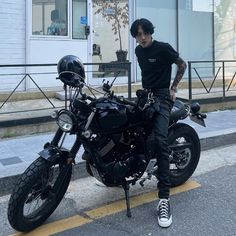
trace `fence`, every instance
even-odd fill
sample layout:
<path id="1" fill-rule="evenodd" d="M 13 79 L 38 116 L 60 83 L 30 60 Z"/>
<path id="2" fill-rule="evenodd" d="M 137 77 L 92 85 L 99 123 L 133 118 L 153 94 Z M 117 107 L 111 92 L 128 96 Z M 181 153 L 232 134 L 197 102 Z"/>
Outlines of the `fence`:
<path id="1" fill-rule="evenodd" d="M 54 104 L 53 99 L 48 96 L 46 92 L 49 88 L 46 86 L 50 83 L 50 88 L 54 87 L 58 87 L 58 89 L 63 87 L 60 81 L 55 79 L 57 76 L 57 72 L 56 68 L 57 64 L 19 64 L 17 65 L 0 65 L 0 83 L 6 86 L 1 86 L 0 95 L 4 95 L 0 107 L 0 115 L 23 112 L 30 112 L 37 111 L 54 108 L 58 108 L 58 106 Z M 131 62 L 114 62 L 112 63 L 84 63 L 86 71 L 86 78 L 87 84 L 91 84 L 95 86 L 101 84 L 104 79 L 111 81 L 117 76 L 119 81 L 128 84 L 127 94 L 129 99 L 131 99 Z M 14 108 L 8 109 L 2 112 L 3 108 L 10 100 L 14 94 L 18 91 L 22 92 L 27 91 L 34 91 L 38 90 L 48 102 L 51 106 L 48 108 L 42 108 L 32 109 L 32 108 L 23 110 L 23 109 L 18 110 Z"/>
<path id="2" fill-rule="evenodd" d="M 48 87 L 44 87 L 50 82 L 52 87 L 62 87 L 62 84 L 58 80 L 54 80 L 57 75 L 56 68 L 57 64 L 23 64 L 19 65 L 0 65 L 0 84 L 1 82 L 0 93 L 1 103 L 0 104 L 0 115 L 13 113 L 37 111 L 54 108 L 58 108 L 58 106 L 52 98 L 47 95 Z M 188 61 L 188 97 L 189 101 L 195 99 L 216 99 L 220 100 L 231 99 L 235 99 L 236 83 L 235 79 L 236 75 L 236 60 L 224 60 L 220 61 Z M 118 75 L 117 83 L 124 83 L 127 87 L 127 95 L 130 100 L 132 96 L 131 62 L 113 62 L 111 63 L 84 63 L 86 71 L 87 84 L 98 86 L 102 84 L 103 78 L 111 81 Z M 3 109 L 10 99 L 18 90 L 23 91 L 29 91 L 37 89 L 49 103 L 50 107 L 48 108 L 26 109 L 22 110 L 10 109 Z M 6 91 L 6 84 L 10 85 L 11 91 Z M 2 95 L 5 94 L 5 99 Z M 6 83 L 10 81 L 12 83 Z M 52 84 L 51 81 L 55 81 Z"/>
<path id="3" fill-rule="evenodd" d="M 226 100 L 226 98 L 231 99 L 235 99 L 236 91 L 235 87 L 236 83 L 235 79 L 236 73 L 236 60 L 221 60 L 217 61 L 188 61 L 188 80 L 189 98 L 190 102 L 195 97 L 199 97 L 202 99 L 211 99 Z M 195 85 L 198 84 L 198 86 Z"/>

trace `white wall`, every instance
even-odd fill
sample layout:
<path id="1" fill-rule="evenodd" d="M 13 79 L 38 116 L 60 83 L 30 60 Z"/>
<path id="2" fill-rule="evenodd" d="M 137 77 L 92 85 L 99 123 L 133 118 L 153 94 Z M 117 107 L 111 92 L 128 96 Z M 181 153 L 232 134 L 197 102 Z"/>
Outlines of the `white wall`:
<path id="1" fill-rule="evenodd" d="M 0 38 L 0 64 L 10 64 L 25 63 L 25 1 L 21 0 L 0 0 L 0 25 L 1 29 Z"/>
<path id="2" fill-rule="evenodd" d="M 1 30 L 0 37 L 0 65 L 7 64 L 25 64 L 25 1 L 21 0 L 0 0 L 0 26 Z M 6 77 L 7 76 L 0 75 L 0 91 L 12 89 L 16 86 L 16 82 L 19 82 L 22 76 L 11 75 Z M 11 68 L 11 69 L 0 68 L 0 74 L 10 73 L 12 74 L 19 73 L 25 70 L 22 68 L 15 69 Z M 24 87 L 24 83 L 18 88 L 21 89 Z"/>

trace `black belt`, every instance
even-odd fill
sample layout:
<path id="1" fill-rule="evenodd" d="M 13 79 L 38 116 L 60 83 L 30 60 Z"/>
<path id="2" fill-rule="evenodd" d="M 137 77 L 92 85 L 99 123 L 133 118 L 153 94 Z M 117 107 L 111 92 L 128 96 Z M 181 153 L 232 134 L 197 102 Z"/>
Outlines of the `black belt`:
<path id="1" fill-rule="evenodd" d="M 152 89 L 148 89 L 145 91 L 150 92 L 152 92 L 154 96 L 155 95 L 169 95 L 170 93 L 168 88 L 163 88 L 159 89 L 153 88 Z"/>

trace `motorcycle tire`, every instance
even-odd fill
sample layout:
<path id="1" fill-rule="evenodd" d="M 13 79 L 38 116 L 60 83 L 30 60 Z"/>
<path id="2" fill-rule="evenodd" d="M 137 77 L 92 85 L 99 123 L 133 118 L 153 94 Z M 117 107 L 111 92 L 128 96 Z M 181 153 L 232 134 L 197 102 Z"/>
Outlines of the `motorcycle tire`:
<path id="1" fill-rule="evenodd" d="M 174 155 L 179 155 L 179 161 L 173 164 L 172 160 L 170 163 L 170 181 L 172 187 L 181 185 L 187 181 L 191 177 L 197 166 L 199 161 L 201 148 L 199 138 L 195 130 L 190 126 L 183 123 L 179 123 L 174 126 L 172 131 L 170 134 L 168 139 L 171 151 L 175 153 Z M 185 145 L 186 147 L 177 151 L 171 148 L 171 146 L 173 147 L 176 145 Z M 172 170 L 172 165 L 174 167 Z"/>
<path id="2" fill-rule="evenodd" d="M 15 230 L 23 232 L 27 232 L 32 230 L 41 225 L 54 211 L 57 207 L 61 201 L 68 187 L 69 183 L 71 179 L 72 169 L 72 164 L 67 165 L 64 163 L 57 163 L 57 164 L 47 161 L 41 157 L 40 157 L 32 163 L 20 177 L 14 189 L 9 201 L 8 210 L 8 219 L 10 224 Z M 42 205 L 36 208 L 32 213 L 26 214 L 27 208 L 34 204 L 34 200 L 38 204 L 41 200 Z M 32 209 L 29 207 L 28 211 Z M 53 168 L 57 166 L 59 168 Z"/>

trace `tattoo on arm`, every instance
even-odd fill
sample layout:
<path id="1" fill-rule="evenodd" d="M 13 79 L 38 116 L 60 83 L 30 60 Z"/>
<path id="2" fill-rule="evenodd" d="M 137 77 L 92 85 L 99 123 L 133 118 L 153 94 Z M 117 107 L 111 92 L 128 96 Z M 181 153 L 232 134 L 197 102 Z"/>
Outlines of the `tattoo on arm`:
<path id="1" fill-rule="evenodd" d="M 178 57 L 175 63 L 177 66 L 178 67 L 176 75 L 172 85 L 172 87 L 177 87 L 177 86 L 182 78 L 187 67 L 186 63 L 185 62 L 182 58 Z"/>

